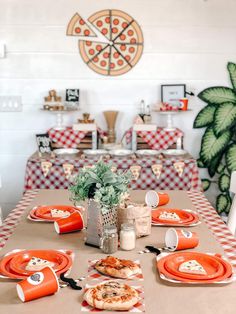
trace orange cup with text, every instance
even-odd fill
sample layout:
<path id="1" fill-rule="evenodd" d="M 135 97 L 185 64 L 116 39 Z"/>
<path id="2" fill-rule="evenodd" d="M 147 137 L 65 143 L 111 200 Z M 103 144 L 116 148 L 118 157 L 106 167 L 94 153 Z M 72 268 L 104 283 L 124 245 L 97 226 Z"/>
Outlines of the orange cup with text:
<path id="1" fill-rule="evenodd" d="M 59 219 L 54 222 L 54 227 L 57 233 L 60 234 L 68 233 L 81 230 L 84 228 L 84 223 L 82 214 L 78 211 L 77 211 L 73 213 L 68 217 Z"/>
<path id="2" fill-rule="evenodd" d="M 169 228 L 171 229 L 168 229 L 165 235 L 165 245 L 172 251 L 188 249 L 195 248 L 199 243 L 199 238 L 196 232 L 193 232 L 181 229 Z"/>
<path id="3" fill-rule="evenodd" d="M 188 98 L 183 98 L 178 101 L 180 101 L 180 105 L 179 109 L 184 111 L 188 110 Z"/>
<path id="4" fill-rule="evenodd" d="M 17 293 L 19 297 L 22 302 L 25 302 L 40 298 L 46 296 L 54 294 L 60 290 L 58 279 L 55 272 L 52 268 L 47 266 L 40 271 L 37 272 L 33 274 L 17 284 L 16 287 Z"/>
<path id="5" fill-rule="evenodd" d="M 166 205 L 169 201 L 170 199 L 168 194 L 163 192 L 157 192 L 153 190 L 147 192 L 145 197 L 145 201 L 147 205 L 148 206 L 152 208 L 156 208 L 157 206 L 161 206 Z"/>

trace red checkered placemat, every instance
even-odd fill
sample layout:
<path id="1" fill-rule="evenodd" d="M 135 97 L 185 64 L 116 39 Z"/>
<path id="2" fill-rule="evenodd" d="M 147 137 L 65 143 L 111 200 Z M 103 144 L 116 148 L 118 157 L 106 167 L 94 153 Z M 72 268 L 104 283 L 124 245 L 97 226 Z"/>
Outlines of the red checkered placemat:
<path id="1" fill-rule="evenodd" d="M 175 130 L 171 131 L 169 131 L 163 128 L 159 128 L 155 131 L 137 131 L 137 134 L 142 137 L 143 140 L 148 144 L 151 149 L 160 150 L 165 150 L 169 148 L 171 146 L 177 143 L 178 138 L 183 137 L 184 133 L 180 130 L 176 128 Z M 132 128 L 126 132 L 126 140 L 127 144 L 131 142 L 132 140 Z"/>
<path id="2" fill-rule="evenodd" d="M 188 191 L 187 193 L 196 209 L 200 214 L 204 221 L 212 232 L 218 242 L 220 243 L 224 250 L 227 257 L 235 269 L 236 267 L 236 240 L 226 225 L 206 198 L 203 194 L 196 191 Z"/>
<path id="3" fill-rule="evenodd" d="M 3 225 L 1 226 L 0 227 L 0 248 L 1 250 L 4 246 L 6 242 L 13 232 L 15 228 L 18 224 L 25 209 L 31 202 L 34 199 L 38 192 L 37 190 L 33 190 L 31 191 L 27 191 L 24 195 L 21 201 L 17 204 L 15 209 L 13 209 L 4 221 Z"/>
<path id="4" fill-rule="evenodd" d="M 107 280 L 111 280 L 111 278 L 104 275 L 98 272 L 94 267 L 94 266 L 98 260 L 89 260 L 88 263 L 88 274 L 87 279 L 94 280 L 100 280 L 104 281 Z M 142 281 L 144 277 L 143 276 L 141 267 L 139 259 L 134 261 L 137 265 L 139 265 L 141 271 L 140 273 L 133 276 L 126 280 L 133 280 Z"/>
<path id="5" fill-rule="evenodd" d="M 130 312 L 140 313 L 145 312 L 144 294 L 144 290 L 143 286 L 134 284 L 131 284 L 133 285 L 129 285 L 137 291 L 139 295 L 140 301 L 136 304 L 128 311 L 126 311 L 127 313 Z M 102 310 L 96 309 L 92 307 L 85 301 L 83 301 L 81 305 L 81 311 L 84 312 L 101 312 L 105 310 Z M 94 285 L 92 285 L 86 284 L 85 289 L 85 291 Z M 107 312 L 106 310 L 105 312 Z"/>

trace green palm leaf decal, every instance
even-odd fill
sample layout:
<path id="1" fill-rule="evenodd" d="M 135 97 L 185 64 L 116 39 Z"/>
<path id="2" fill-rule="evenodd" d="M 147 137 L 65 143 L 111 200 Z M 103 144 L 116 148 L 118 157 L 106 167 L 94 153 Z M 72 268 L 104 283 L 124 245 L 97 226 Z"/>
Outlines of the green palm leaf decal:
<path id="1" fill-rule="evenodd" d="M 224 194 L 221 194 L 217 196 L 216 204 L 216 208 L 219 214 L 220 214 L 224 212 L 228 212 L 230 208 L 231 202 L 230 198 L 229 196 Z"/>
<path id="2" fill-rule="evenodd" d="M 228 175 L 224 174 L 222 174 L 219 179 L 219 187 L 222 192 L 227 192 L 229 190 L 230 184 L 230 177 Z"/>
<path id="3" fill-rule="evenodd" d="M 205 168 L 206 167 L 200 158 L 198 159 L 197 160 L 197 164 L 199 168 Z"/>
<path id="4" fill-rule="evenodd" d="M 217 169 L 217 173 L 220 174 L 223 172 L 224 172 L 225 168 L 225 165 L 221 164 L 220 163 Z"/>
<path id="5" fill-rule="evenodd" d="M 211 161 L 208 166 L 208 172 L 210 176 L 210 177 L 214 177 L 214 176 L 216 173 L 221 162 L 223 154 L 223 152 L 219 153 L 221 154 L 216 155 L 216 157 L 214 157 Z"/>
<path id="6" fill-rule="evenodd" d="M 201 180 L 202 182 L 203 190 L 206 191 L 208 190 L 211 184 L 211 181 L 207 179 L 203 179 Z"/>
<path id="7" fill-rule="evenodd" d="M 232 85 L 235 90 L 236 90 L 236 64 L 229 62 L 227 66 L 227 68 L 229 72 Z"/>
<path id="8" fill-rule="evenodd" d="M 226 153 L 226 164 L 228 168 L 230 171 L 231 172 L 235 170 L 236 170 L 236 144 L 232 144 L 229 148 L 227 152 Z"/>
<path id="9" fill-rule="evenodd" d="M 223 132 L 231 127 L 236 124 L 236 104 L 232 103 L 225 103 L 220 105 L 219 106 L 215 111 L 214 126 L 214 131 L 216 135 L 217 136 L 223 133 Z"/>
<path id="10" fill-rule="evenodd" d="M 205 165 L 209 165 L 213 158 L 215 157 L 224 150 L 230 140 L 231 136 L 231 132 L 229 131 L 224 132 L 221 136 L 217 138 L 215 135 L 212 127 L 208 127 L 205 132 L 202 139 L 200 155 L 201 160 L 202 160 Z M 217 165 L 216 170 L 218 166 L 219 165 Z"/>
<path id="11" fill-rule="evenodd" d="M 202 91 L 198 96 L 200 99 L 208 103 L 215 104 L 220 104 L 228 102 L 231 102 L 236 103 L 236 95 L 233 90 L 227 87 L 211 87 Z"/>
<path id="12" fill-rule="evenodd" d="M 200 128 L 205 127 L 212 123 L 214 119 L 214 116 L 216 108 L 214 105 L 210 104 L 203 108 L 198 114 L 194 122 L 193 128 Z"/>

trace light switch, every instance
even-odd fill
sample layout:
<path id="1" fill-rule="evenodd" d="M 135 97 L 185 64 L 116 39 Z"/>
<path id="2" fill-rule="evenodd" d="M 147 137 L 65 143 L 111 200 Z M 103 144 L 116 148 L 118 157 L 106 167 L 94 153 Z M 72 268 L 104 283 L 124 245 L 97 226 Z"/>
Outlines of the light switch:
<path id="1" fill-rule="evenodd" d="M 22 103 L 21 96 L 0 96 L 0 111 L 3 112 L 17 112 L 22 111 L 23 107 Z"/>

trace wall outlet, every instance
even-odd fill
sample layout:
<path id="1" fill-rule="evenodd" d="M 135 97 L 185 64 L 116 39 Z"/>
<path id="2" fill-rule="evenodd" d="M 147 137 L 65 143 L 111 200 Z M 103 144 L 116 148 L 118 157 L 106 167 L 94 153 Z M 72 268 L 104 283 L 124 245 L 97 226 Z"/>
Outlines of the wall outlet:
<path id="1" fill-rule="evenodd" d="M 23 107 L 22 103 L 21 96 L 0 96 L 0 112 L 18 112 L 22 111 Z"/>

